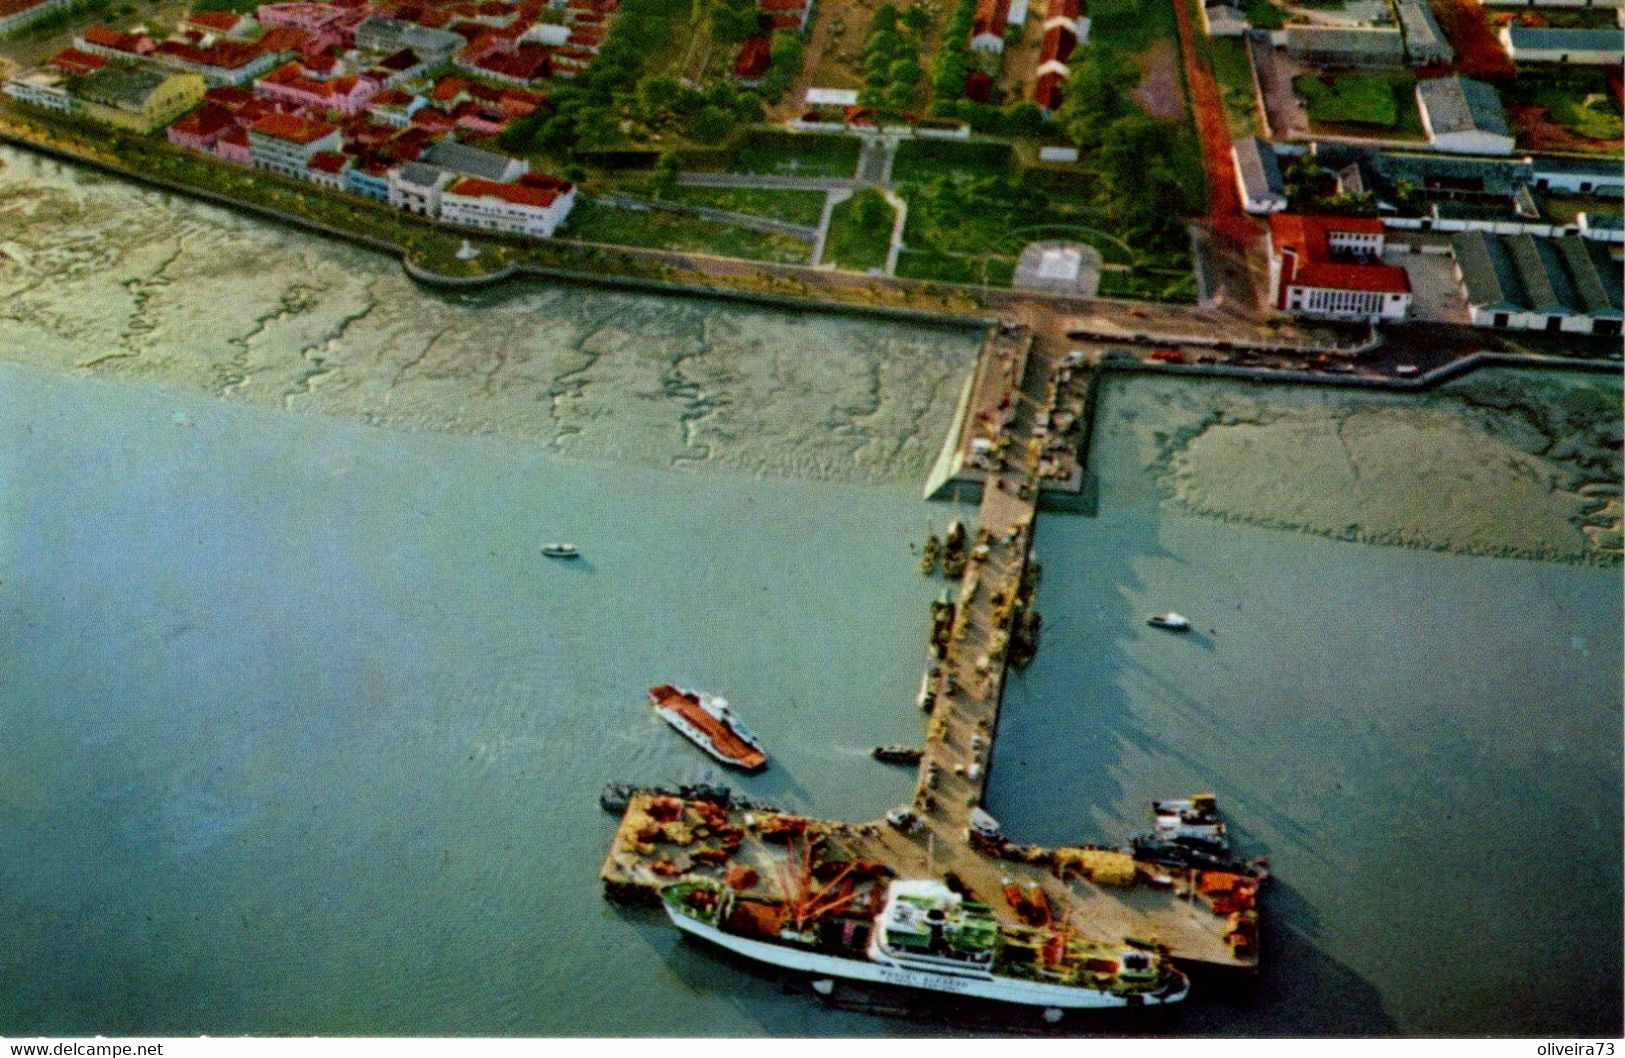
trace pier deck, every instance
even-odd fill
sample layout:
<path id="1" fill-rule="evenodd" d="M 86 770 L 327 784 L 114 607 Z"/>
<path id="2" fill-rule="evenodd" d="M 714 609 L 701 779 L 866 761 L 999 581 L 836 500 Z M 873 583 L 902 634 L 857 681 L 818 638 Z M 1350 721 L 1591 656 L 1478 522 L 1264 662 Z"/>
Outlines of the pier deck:
<path id="1" fill-rule="evenodd" d="M 983 802 L 1008 662 L 1008 600 L 1018 595 L 1028 565 L 1042 473 L 1055 476 L 1059 466 L 1074 482 L 1081 473 L 1078 453 L 1067 465 L 1050 438 L 1059 404 L 1088 411 L 1089 368 L 1064 362 L 1065 346 L 1052 339 L 1002 329 L 989 337 L 973 385 L 970 410 L 957 439 L 967 461 L 975 455 L 984 488 L 968 545 L 986 544 L 985 556 L 970 561 L 960 582 L 952 630 L 926 677 L 932 698 L 913 804 L 919 826 L 907 833 L 885 822 L 857 824 L 795 819 L 821 842 L 820 858 L 876 861 L 903 877 L 950 877 L 1005 916 L 1016 918 L 1002 891 L 1006 880 L 1036 883 L 1082 935 L 1110 942 L 1129 937 L 1162 942 L 1180 963 L 1247 971 L 1257 969 L 1257 954 L 1239 954 L 1225 939 L 1232 923 L 1194 892 L 1194 879 L 1186 873 L 1137 865 L 1126 885 L 1101 884 L 1058 867 L 1056 851 L 972 842 L 970 813 Z M 600 874 L 609 894 L 618 898 L 652 900 L 659 886 L 677 877 L 698 874 L 719 878 L 729 864 L 756 869 L 766 892 L 773 893 L 786 846 L 761 834 L 765 812 L 730 811 L 726 817 L 742 838 L 723 863 L 695 862 L 693 848 L 651 837 L 647 814 L 651 799 L 642 795 L 631 802 Z M 1062 435 L 1086 434 L 1087 424 L 1063 420 Z M 995 441 L 994 449 L 972 452 L 972 441 L 979 436 Z M 974 412 L 994 409 L 997 421 L 976 423 Z M 1162 886 L 1148 884 L 1162 874 Z"/>

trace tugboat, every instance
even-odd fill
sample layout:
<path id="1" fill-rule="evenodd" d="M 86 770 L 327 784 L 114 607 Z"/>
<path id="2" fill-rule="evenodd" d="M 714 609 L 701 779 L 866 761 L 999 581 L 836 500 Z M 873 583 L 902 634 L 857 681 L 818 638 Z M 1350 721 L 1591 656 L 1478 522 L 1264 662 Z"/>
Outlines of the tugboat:
<path id="1" fill-rule="evenodd" d="M 1153 616 L 1147 622 L 1150 626 L 1176 632 L 1188 632 L 1191 627 L 1190 621 L 1179 613 L 1169 612 L 1165 614 Z"/>
<path id="2" fill-rule="evenodd" d="M 553 542 L 542 545 L 541 552 L 545 557 L 564 559 L 574 559 L 580 557 L 580 552 L 577 546 L 571 543 L 557 542 Z"/>
<path id="3" fill-rule="evenodd" d="M 872 752 L 874 759 L 887 763 L 911 765 L 918 764 L 924 754 L 922 749 L 894 744 L 875 747 Z"/>
<path id="4" fill-rule="evenodd" d="M 965 527 L 961 520 L 955 518 L 949 526 L 942 550 L 942 566 L 945 576 L 951 579 L 963 577 L 969 555 L 969 543 Z"/>
<path id="5" fill-rule="evenodd" d="M 767 757 L 758 738 L 733 716 L 725 698 L 668 685 L 659 685 L 649 690 L 649 699 L 656 712 L 669 724 L 721 763 L 752 772 L 766 766 Z"/>

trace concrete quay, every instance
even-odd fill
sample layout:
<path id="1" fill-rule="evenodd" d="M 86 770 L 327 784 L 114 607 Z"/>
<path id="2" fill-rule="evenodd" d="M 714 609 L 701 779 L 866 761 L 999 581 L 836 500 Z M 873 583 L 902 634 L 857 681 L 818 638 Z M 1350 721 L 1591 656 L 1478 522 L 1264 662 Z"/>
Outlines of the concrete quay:
<path id="1" fill-rule="evenodd" d="M 976 838 L 971 817 L 985 797 L 1008 663 L 1011 602 L 1024 588 L 1040 491 L 1040 467 L 1056 460 L 1038 425 L 1055 421 L 1058 403 L 1087 396 L 1093 375 L 1067 357 L 1065 343 L 1007 327 L 990 335 L 962 408 L 1000 408 L 994 457 L 978 467 L 981 502 L 967 542 L 975 550 L 959 583 L 950 633 L 933 644 L 926 680 L 929 710 L 909 826 L 882 821 L 852 824 L 753 810 L 720 810 L 642 794 L 632 799 L 600 873 L 608 897 L 653 903 L 661 885 L 687 877 L 717 877 L 748 867 L 754 894 L 781 898 L 799 846 L 820 863 L 881 865 L 899 877 L 944 879 L 991 905 L 999 917 L 1018 922 L 1019 912 L 1004 895 L 1007 883 L 1041 887 L 1051 908 L 1080 935 L 1113 944 L 1127 938 L 1163 944 L 1175 961 L 1189 967 L 1250 973 L 1259 967 L 1257 948 L 1233 945 L 1236 918 L 1216 912 L 1192 873 L 1135 863 L 1117 850 L 1038 848 Z M 676 831 L 651 821 L 651 809 L 678 813 Z M 1110 877 L 1087 866 L 1089 856 L 1105 857 L 1116 867 Z M 966 453 L 973 434 L 959 423 L 954 447 Z M 1065 436 L 1087 438 L 1088 423 L 1079 419 Z M 1069 477 L 1082 475 L 1075 451 Z"/>

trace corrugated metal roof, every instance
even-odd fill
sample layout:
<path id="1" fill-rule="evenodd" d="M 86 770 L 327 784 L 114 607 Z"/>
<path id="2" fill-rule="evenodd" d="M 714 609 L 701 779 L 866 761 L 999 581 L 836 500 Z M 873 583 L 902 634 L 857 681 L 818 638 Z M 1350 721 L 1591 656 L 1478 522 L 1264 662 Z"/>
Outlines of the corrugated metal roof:
<path id="1" fill-rule="evenodd" d="M 1527 301 L 1515 267 L 1496 236 L 1480 231 L 1458 232 L 1452 239 L 1452 247 L 1466 288 L 1468 304 L 1484 309 L 1508 311 L 1522 311 Z"/>
<path id="2" fill-rule="evenodd" d="M 1461 132 L 1479 132 L 1502 136 L 1510 135 L 1510 127 L 1498 95 L 1490 85 L 1457 76 L 1422 81 L 1417 86 L 1417 93 L 1422 106 L 1426 109 L 1429 123 L 1436 135 Z"/>
<path id="3" fill-rule="evenodd" d="M 1622 287 L 1625 283 L 1621 268 L 1599 244 L 1576 236 L 1567 236 L 1557 241 L 1558 253 L 1573 282 L 1573 288 L 1588 315 L 1619 318 L 1622 314 Z"/>
<path id="4" fill-rule="evenodd" d="M 1511 25 L 1505 28 L 1513 49 L 1526 49 L 1567 52 L 1604 51 L 1618 54 L 1625 50 L 1625 29 L 1614 28 L 1580 29 L 1533 27 Z"/>
<path id="5" fill-rule="evenodd" d="M 1572 285 L 1564 271 L 1560 258 L 1550 240 L 1527 234 L 1519 234 L 1505 238 L 1505 245 L 1525 290 L 1528 308 L 1535 312 L 1551 314 L 1577 310 L 1581 307 Z"/>
<path id="6" fill-rule="evenodd" d="M 1233 143 L 1239 173 L 1249 195 L 1255 197 L 1265 194 L 1284 195 L 1285 185 L 1276 155 L 1268 143 L 1256 136 L 1236 139 Z"/>

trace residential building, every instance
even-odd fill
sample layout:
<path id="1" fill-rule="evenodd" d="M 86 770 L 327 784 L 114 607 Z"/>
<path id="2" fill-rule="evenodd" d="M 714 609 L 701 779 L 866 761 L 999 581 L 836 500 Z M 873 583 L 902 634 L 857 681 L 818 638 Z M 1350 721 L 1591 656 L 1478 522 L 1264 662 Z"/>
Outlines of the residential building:
<path id="1" fill-rule="evenodd" d="M 64 112 L 74 109 L 74 100 L 68 89 L 68 79 L 60 72 L 41 70 L 22 74 L 7 80 L 4 92 L 19 102 L 42 108 Z"/>
<path id="2" fill-rule="evenodd" d="M 1588 212 L 1582 212 L 1577 215 L 1576 221 L 1581 238 L 1618 245 L 1625 245 L 1625 218 L 1617 214 L 1595 214 Z"/>
<path id="3" fill-rule="evenodd" d="M 350 165 L 350 159 L 340 153 L 333 151 L 322 151 L 311 156 L 306 166 L 305 179 L 334 191 L 342 190 L 344 185 L 343 174 Z"/>
<path id="4" fill-rule="evenodd" d="M 215 146 L 215 154 L 224 161 L 248 167 L 252 166 L 252 153 L 248 137 L 248 130 L 240 124 L 220 134 Z"/>
<path id="5" fill-rule="evenodd" d="M 92 77 L 75 80 L 69 88 L 76 98 L 79 111 L 93 120 L 119 128 L 145 134 L 167 125 L 199 103 L 206 89 L 205 79 L 194 73 L 175 73 L 130 67 L 108 69 Z"/>
<path id="6" fill-rule="evenodd" d="M 1337 217 L 1278 213 L 1271 215 L 1270 288 L 1272 303 L 1279 309 L 1300 314 L 1333 318 L 1398 320 L 1407 314 L 1412 298 L 1410 279 L 1403 268 L 1379 263 L 1384 244 L 1383 223 L 1373 218 Z"/>
<path id="7" fill-rule="evenodd" d="M 535 174 L 525 176 L 517 183 L 500 183 L 472 177 L 462 177 L 444 189 L 441 198 L 441 219 L 445 222 L 539 237 L 551 237 L 557 228 L 567 217 L 575 201 L 575 187 L 568 182 Z"/>
<path id="8" fill-rule="evenodd" d="M 1404 43 L 1399 29 L 1391 27 L 1335 27 L 1304 25 L 1288 25 L 1284 31 L 1288 56 L 1296 61 L 1317 65 L 1361 67 L 1389 67 L 1403 64 L 1405 58 Z"/>
<path id="9" fill-rule="evenodd" d="M 1578 159 L 1544 158 L 1532 160 L 1532 178 L 1537 189 L 1618 197 L 1625 195 L 1625 174 L 1618 162 L 1605 159 L 1592 160 Z"/>
<path id="10" fill-rule="evenodd" d="M 403 130 L 409 125 L 414 114 L 428 104 L 426 99 L 420 96 L 411 94 L 400 88 L 391 88 L 373 97 L 369 110 L 369 115 L 381 122 Z"/>
<path id="11" fill-rule="evenodd" d="M 759 87 L 771 66 L 771 42 L 769 37 L 763 33 L 745 38 L 741 43 L 733 67 L 733 76 L 738 83 L 746 87 Z"/>
<path id="12" fill-rule="evenodd" d="M 1059 27 L 1069 28 L 1079 45 L 1086 44 L 1089 38 L 1091 22 L 1085 0 L 1049 0 L 1046 13 L 1045 29 L 1046 33 Z"/>
<path id="13" fill-rule="evenodd" d="M 799 33 L 804 32 L 810 19 L 812 0 L 758 0 L 759 9 L 767 20 L 771 30 L 792 30 Z"/>
<path id="14" fill-rule="evenodd" d="M 1426 0 L 1395 0 L 1404 37 L 1406 51 L 1413 65 L 1443 64 L 1452 62 L 1456 54 L 1439 25 Z"/>
<path id="15" fill-rule="evenodd" d="M 375 16 L 366 18 L 355 27 L 354 40 L 356 47 L 364 50 L 387 54 L 392 54 L 404 48 L 414 50 L 429 66 L 438 66 L 448 61 L 466 45 L 465 37 L 451 31 L 426 27 L 412 22 Z"/>
<path id="16" fill-rule="evenodd" d="M 512 182 L 528 172 L 528 163 L 520 159 L 463 144 L 448 138 L 433 144 L 422 156 L 423 162 L 462 176 L 471 176 L 496 182 Z"/>
<path id="17" fill-rule="evenodd" d="M 353 164 L 343 172 L 342 183 L 343 190 L 365 197 L 385 202 L 389 202 L 390 188 L 388 168 L 380 163 L 370 162 L 362 164 Z"/>
<path id="18" fill-rule="evenodd" d="M 93 26 L 86 29 L 81 36 L 74 38 L 74 49 L 113 60 L 130 60 L 150 55 L 158 45 L 147 36 L 124 32 L 103 26 Z"/>
<path id="19" fill-rule="evenodd" d="M 1286 209 L 1288 205 L 1283 175 L 1276 155 L 1269 143 L 1256 135 L 1233 140 L 1232 155 L 1238 186 L 1246 211 L 1255 214 L 1273 213 Z"/>
<path id="20" fill-rule="evenodd" d="M 221 135 L 237 126 L 236 118 L 227 108 L 216 104 L 206 102 L 201 106 L 171 124 L 166 134 L 168 141 L 177 146 L 205 153 L 214 153 Z"/>
<path id="21" fill-rule="evenodd" d="M 446 187 L 458 178 L 456 174 L 433 165 L 413 161 L 388 172 L 388 203 L 395 208 L 431 217 L 438 218 L 441 212 L 442 195 Z"/>
<path id="22" fill-rule="evenodd" d="M 339 128 L 324 121 L 290 114 L 276 113 L 261 118 L 248 127 L 248 139 L 253 167 L 303 179 L 307 178 L 309 162 L 314 155 L 326 151 L 338 151 L 342 147 Z"/>
<path id="23" fill-rule="evenodd" d="M 1572 236 L 1555 239 L 1527 235 L 1497 236 L 1481 232 L 1463 232 L 1452 239 L 1456 270 L 1475 326 L 1617 336 L 1623 319 L 1621 289 L 1625 282 L 1619 265 L 1599 243 Z"/>
<path id="24" fill-rule="evenodd" d="M 1485 155 L 1509 155 L 1514 151 L 1515 140 L 1498 94 L 1491 85 L 1457 76 L 1418 81 L 1415 89 L 1422 125 L 1434 149 L 1442 152 Z"/>
<path id="25" fill-rule="evenodd" d="M 345 75 L 326 80 L 314 78 L 299 62 L 289 62 L 257 81 L 255 91 L 263 97 L 285 102 L 295 107 L 322 110 L 335 110 L 344 115 L 360 114 L 385 86 L 367 76 Z"/>
<path id="26" fill-rule="evenodd" d="M 186 16 L 179 25 L 182 30 L 192 30 L 208 35 L 240 39 L 249 35 L 259 27 L 260 23 L 251 15 L 222 10 L 200 12 L 194 11 Z"/>
<path id="27" fill-rule="evenodd" d="M 57 12 L 67 10 L 75 0 L 0 0 L 0 38 L 7 37 Z"/>
<path id="28" fill-rule="evenodd" d="M 1581 65 L 1618 65 L 1625 50 L 1625 29 L 1618 28 L 1580 29 L 1536 28 L 1509 23 L 1500 29 L 1499 36 L 1509 56 L 1517 63 L 1548 62 Z"/>
<path id="29" fill-rule="evenodd" d="M 971 45 L 973 49 L 1002 53 L 1004 46 L 1004 38 L 1009 26 L 1011 7 L 1010 0 L 977 0 L 971 35 Z"/>
<path id="30" fill-rule="evenodd" d="M 105 56 L 93 54 L 70 47 L 58 52 L 47 62 L 45 66 L 76 76 L 86 76 L 100 71 L 108 65 L 108 60 Z"/>
<path id="31" fill-rule="evenodd" d="M 157 46 L 147 58 L 154 64 L 183 72 L 199 74 L 211 85 L 243 85 L 267 72 L 277 63 L 278 55 L 263 49 L 257 44 L 234 41 L 217 41 L 207 46 L 200 46 L 174 41 L 165 41 Z"/>
<path id="32" fill-rule="evenodd" d="M 1037 105 L 1048 114 L 1052 114 L 1059 109 L 1064 97 L 1065 77 L 1053 71 L 1041 74 L 1035 83 L 1034 100 Z"/>

